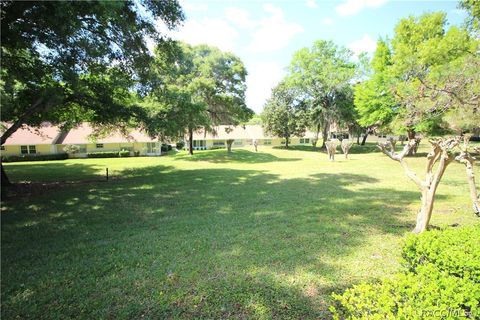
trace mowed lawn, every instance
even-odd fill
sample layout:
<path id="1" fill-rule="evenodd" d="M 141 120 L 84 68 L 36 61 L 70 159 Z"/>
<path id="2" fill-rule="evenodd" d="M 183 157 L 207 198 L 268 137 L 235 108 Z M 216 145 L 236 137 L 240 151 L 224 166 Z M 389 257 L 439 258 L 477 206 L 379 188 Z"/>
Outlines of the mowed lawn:
<path id="1" fill-rule="evenodd" d="M 8 200 L 2 203 L 1 248 L 1 315 L 3 319 L 22 318 L 93 318 L 128 319 L 153 318 L 201 318 L 316 319 L 329 317 L 330 294 L 362 281 L 390 276 L 399 269 L 400 247 L 405 236 L 413 228 L 420 195 L 414 184 L 405 177 L 400 165 L 378 152 L 370 145 L 363 148 L 356 146 L 348 161 L 338 154 L 336 162 L 329 162 L 325 153 L 311 151 L 309 147 L 291 150 L 260 147 L 257 154 L 250 148 L 236 149 L 229 155 L 225 150 L 199 151 L 193 156 L 182 153 L 150 158 L 89 159 L 5 164 L 6 171 L 12 180 L 37 182 L 74 181 L 57 185 L 46 184 L 50 191 Z M 439 188 L 432 225 L 437 227 L 480 223 L 472 213 L 463 165 L 455 163 L 449 167 Z M 408 159 L 419 173 L 424 168 L 424 157 Z M 103 182 L 106 166 L 114 178 Z"/>

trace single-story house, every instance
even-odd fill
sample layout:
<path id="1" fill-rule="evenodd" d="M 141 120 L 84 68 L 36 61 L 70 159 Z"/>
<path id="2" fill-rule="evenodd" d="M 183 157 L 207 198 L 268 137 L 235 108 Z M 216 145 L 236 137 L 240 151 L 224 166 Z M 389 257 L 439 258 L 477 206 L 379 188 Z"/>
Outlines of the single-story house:
<path id="1" fill-rule="evenodd" d="M 221 125 L 214 128 L 214 132 L 206 132 L 203 130 L 198 130 L 194 132 L 193 139 L 193 148 L 196 150 L 201 150 L 228 146 L 227 145 L 227 140 L 234 140 L 231 148 L 253 145 L 253 141 L 256 140 L 259 146 L 280 146 L 285 145 L 285 139 L 276 137 L 266 134 L 261 125 L 243 125 L 233 126 Z M 306 145 L 311 144 L 311 140 L 314 136 L 313 132 L 307 131 L 303 137 L 294 137 L 290 138 L 289 145 Z M 184 148 L 188 148 L 187 144 Z"/>
<path id="2" fill-rule="evenodd" d="M 95 152 L 117 151 L 126 150 L 132 152 L 136 151 L 143 155 L 157 155 L 161 154 L 161 143 L 157 140 L 153 139 L 143 132 L 139 130 L 131 130 L 126 137 L 118 132 L 114 132 L 106 136 L 93 137 L 94 129 L 87 123 L 83 123 L 75 128 L 71 129 L 63 134 L 57 142 L 57 150 L 62 153 L 66 145 L 75 145 L 79 147 L 79 151 L 76 155 L 80 157 L 84 156 L 88 153 Z"/>
<path id="3" fill-rule="evenodd" d="M 61 152 L 61 151 L 57 149 L 57 142 L 61 135 L 61 131 L 57 126 L 53 126 L 49 123 L 42 123 L 38 128 L 34 128 L 24 125 L 22 126 L 16 131 L 6 140 L 5 144 L 1 146 L 1 151 L 2 155 L 16 155 L 39 154 L 41 155 L 46 154 L 53 154 Z M 8 124 L 4 123 L 3 126 L 8 127 Z"/>

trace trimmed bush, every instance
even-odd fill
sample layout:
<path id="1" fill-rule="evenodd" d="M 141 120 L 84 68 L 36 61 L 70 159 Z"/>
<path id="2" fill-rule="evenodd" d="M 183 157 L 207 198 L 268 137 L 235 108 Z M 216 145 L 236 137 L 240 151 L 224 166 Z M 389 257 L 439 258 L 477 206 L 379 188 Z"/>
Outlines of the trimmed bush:
<path id="1" fill-rule="evenodd" d="M 185 144 L 183 141 L 178 141 L 176 144 L 176 149 L 178 150 L 182 150 L 184 148 Z"/>
<path id="2" fill-rule="evenodd" d="M 95 152 L 87 153 L 87 157 L 90 158 L 112 158 L 120 156 L 118 151 L 105 151 L 103 152 Z"/>
<path id="3" fill-rule="evenodd" d="M 120 158 L 121 157 L 129 157 L 130 155 L 130 151 L 126 150 L 122 150 L 118 152 Z"/>
<path id="4" fill-rule="evenodd" d="M 458 319 L 462 318 L 473 319 L 480 317 L 480 283 L 479 279 L 480 265 L 480 225 L 468 227 L 448 229 L 441 231 L 431 231 L 418 235 L 412 235 L 407 238 L 402 253 L 405 270 L 391 278 L 382 280 L 376 283 L 361 283 L 347 290 L 342 294 L 333 294 L 334 302 L 330 309 L 335 319 Z"/>
<path id="5" fill-rule="evenodd" d="M 14 155 L 7 155 L 1 156 L 1 161 L 4 162 L 12 162 L 33 161 L 44 161 L 59 160 L 63 160 L 68 159 L 68 154 L 64 153 L 60 153 L 58 154 L 36 154 Z"/>
<path id="6" fill-rule="evenodd" d="M 473 226 L 459 229 L 455 228 L 447 229 L 442 231 L 438 230 L 429 231 L 419 236 L 411 235 L 408 237 L 402 251 L 402 255 L 404 266 L 410 271 L 414 273 L 419 266 L 424 265 L 433 264 L 441 271 L 460 278 L 469 278 L 474 281 L 480 283 L 480 226 Z"/>
<path id="7" fill-rule="evenodd" d="M 136 157 L 140 156 L 140 151 L 136 150 L 135 152 L 134 150 L 134 156 Z"/>

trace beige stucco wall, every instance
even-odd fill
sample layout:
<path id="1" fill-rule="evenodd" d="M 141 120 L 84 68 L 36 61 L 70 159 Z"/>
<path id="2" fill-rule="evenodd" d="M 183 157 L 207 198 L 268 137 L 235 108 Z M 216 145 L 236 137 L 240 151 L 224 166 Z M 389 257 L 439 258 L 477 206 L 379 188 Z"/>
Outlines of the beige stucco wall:
<path id="1" fill-rule="evenodd" d="M 39 145 L 35 145 L 36 149 L 36 154 L 51 154 L 56 153 L 55 150 L 54 146 L 49 144 L 41 144 Z M 21 155 L 21 150 L 20 145 L 6 145 L 4 146 L 5 150 L 2 150 L 1 153 L 3 155 Z"/>

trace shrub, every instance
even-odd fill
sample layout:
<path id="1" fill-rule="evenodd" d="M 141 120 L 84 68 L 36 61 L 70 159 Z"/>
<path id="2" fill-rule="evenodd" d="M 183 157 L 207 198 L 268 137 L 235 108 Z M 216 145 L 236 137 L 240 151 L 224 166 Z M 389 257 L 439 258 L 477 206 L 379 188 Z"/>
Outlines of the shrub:
<path id="1" fill-rule="evenodd" d="M 424 233 L 419 236 L 412 235 L 408 237 L 402 251 L 402 256 L 404 265 L 409 271 L 414 272 L 420 265 L 434 264 L 439 270 L 454 276 L 462 278 L 469 278 L 476 282 L 480 283 L 480 225 L 458 229 L 435 230 Z"/>
<path id="2" fill-rule="evenodd" d="M 79 152 L 80 151 L 80 147 L 78 145 L 68 144 L 64 146 L 63 150 L 68 154 L 75 154 Z"/>
<path id="3" fill-rule="evenodd" d="M 102 152 L 95 152 L 87 153 L 87 157 L 90 158 L 110 158 L 117 157 L 119 156 L 119 152 L 115 151 L 106 151 Z"/>
<path id="4" fill-rule="evenodd" d="M 475 318 L 480 316 L 480 283 L 479 279 L 480 265 L 480 225 L 439 231 L 430 231 L 420 235 L 412 235 L 407 238 L 402 252 L 404 271 L 391 278 L 382 280 L 376 283 L 361 283 L 347 290 L 342 294 L 333 294 L 334 304 L 330 308 L 335 319 L 422 319 L 445 318 Z"/>
<path id="5" fill-rule="evenodd" d="M 212 146 L 208 148 L 211 150 L 224 149 L 227 147 L 223 146 Z"/>
<path id="6" fill-rule="evenodd" d="M 172 146 L 168 144 L 162 144 L 161 149 L 162 152 L 167 152 L 172 150 Z"/>
<path id="7" fill-rule="evenodd" d="M 185 147 L 185 143 L 182 141 L 178 141 L 176 144 L 176 148 L 177 150 L 181 150 Z"/>
<path id="8" fill-rule="evenodd" d="M 140 151 L 136 150 L 135 152 L 134 150 L 134 156 L 136 157 L 140 156 Z"/>
<path id="9" fill-rule="evenodd" d="M 130 155 L 130 151 L 126 150 L 120 150 L 122 151 L 118 151 L 120 152 L 118 153 L 120 157 L 129 157 Z"/>
<path id="10" fill-rule="evenodd" d="M 57 154 L 36 154 L 14 155 L 7 155 L 1 156 L 1 161 L 4 162 L 12 162 L 33 161 L 44 161 L 59 160 L 63 160 L 68 159 L 68 154 L 64 153 L 59 153 Z"/>

